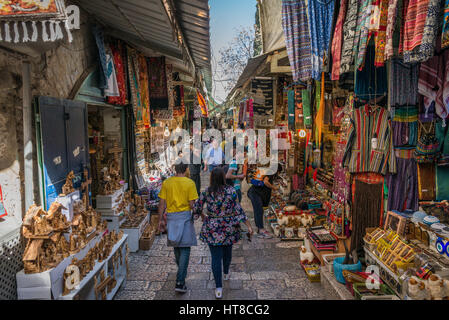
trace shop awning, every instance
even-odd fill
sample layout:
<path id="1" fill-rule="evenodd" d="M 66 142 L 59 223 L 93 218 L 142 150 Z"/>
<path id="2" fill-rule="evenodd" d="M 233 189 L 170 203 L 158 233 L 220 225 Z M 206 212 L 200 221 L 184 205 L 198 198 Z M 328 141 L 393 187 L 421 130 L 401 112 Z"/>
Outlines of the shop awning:
<path id="1" fill-rule="evenodd" d="M 99 22 L 107 27 L 107 33 L 115 37 L 152 50 L 169 57 L 183 61 L 193 70 L 200 70 L 206 82 L 207 74 L 211 74 L 210 67 L 209 13 L 208 0 L 195 0 L 188 3 L 182 1 L 160 0 L 110 0 L 106 1 L 76 0 L 80 7 L 96 18 Z M 178 36 L 166 10 L 165 3 L 172 10 L 179 26 L 184 41 Z M 182 46 L 183 41 L 186 45 Z"/>
<path id="2" fill-rule="evenodd" d="M 239 78 L 235 87 L 235 88 L 239 88 L 243 86 L 248 80 L 254 76 L 256 76 L 257 71 L 261 65 L 265 62 L 268 55 L 268 53 L 266 53 L 253 58 L 249 59 L 247 64 L 245 68 Z"/>

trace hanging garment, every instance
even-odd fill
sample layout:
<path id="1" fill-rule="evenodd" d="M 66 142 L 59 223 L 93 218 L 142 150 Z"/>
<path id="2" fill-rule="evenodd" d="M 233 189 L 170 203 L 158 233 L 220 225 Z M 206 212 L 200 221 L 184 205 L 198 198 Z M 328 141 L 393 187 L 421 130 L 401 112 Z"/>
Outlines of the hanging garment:
<path id="1" fill-rule="evenodd" d="M 388 193 L 388 211 L 395 210 L 402 212 L 408 209 L 415 211 L 418 211 L 418 188 L 417 165 L 414 158 L 413 149 L 396 149 L 395 151 L 397 162 L 397 173 L 393 175 L 388 175 L 387 179 Z"/>
<path id="2" fill-rule="evenodd" d="M 100 70 L 99 85 L 98 85 L 100 89 L 106 89 L 108 84 L 107 83 L 107 61 L 105 48 L 104 43 L 104 35 L 102 27 L 96 24 L 92 27 L 92 31 L 94 36 L 98 51 L 100 64 Z"/>
<path id="3" fill-rule="evenodd" d="M 118 105 L 125 105 L 128 103 L 127 98 L 128 95 L 127 90 L 125 70 L 123 55 L 123 50 L 122 45 L 120 42 L 117 44 L 111 44 L 110 47 L 114 57 L 114 61 L 116 72 L 118 86 L 119 92 L 119 96 L 115 97 L 108 97 L 107 99 L 108 103 Z"/>
<path id="4" fill-rule="evenodd" d="M 369 37 L 374 35 L 375 54 L 375 58 L 374 62 L 375 66 L 379 67 L 384 66 L 385 56 L 386 36 L 386 32 L 388 21 L 388 0 L 376 0 L 375 3 L 375 9 L 371 16 L 371 22 L 370 33 Z M 378 11 L 376 8 L 379 8 Z"/>
<path id="5" fill-rule="evenodd" d="M 445 0 L 444 8 L 444 12 L 443 25 L 442 31 L 441 48 L 444 49 L 448 47 L 449 47 L 449 0 Z"/>
<path id="6" fill-rule="evenodd" d="M 133 108 L 136 121 L 136 126 L 140 126 L 143 125 L 142 114 L 142 103 L 140 93 L 139 78 L 138 73 L 139 75 L 139 67 L 137 54 L 135 50 L 129 47 L 127 47 L 128 70 L 130 82 L 130 88 Z"/>
<path id="7" fill-rule="evenodd" d="M 439 201 L 448 200 L 449 198 L 449 167 L 445 166 L 437 166 L 436 169 L 436 200 Z"/>
<path id="8" fill-rule="evenodd" d="M 295 121 L 296 129 L 300 129 L 304 128 L 304 120 L 303 109 L 302 96 L 302 92 L 300 88 L 296 87 L 295 88 Z"/>
<path id="9" fill-rule="evenodd" d="M 317 105 L 319 102 L 317 114 L 315 119 L 316 137 L 315 141 L 317 142 L 317 147 L 320 148 L 321 146 L 322 133 L 324 122 L 325 102 L 324 104 L 325 98 L 325 86 L 324 71 L 320 82 L 316 81 L 316 99 Z"/>
<path id="10" fill-rule="evenodd" d="M 345 19 L 347 8 L 347 4 L 349 0 L 341 0 L 339 12 L 333 35 L 331 50 L 332 61 L 332 65 L 331 80 L 338 80 L 340 75 L 341 59 L 342 54 L 343 36 L 343 26 Z"/>
<path id="11" fill-rule="evenodd" d="M 312 124 L 312 116 L 311 103 L 310 94 L 309 90 L 305 89 L 303 90 L 302 91 L 303 113 L 304 113 L 304 123 L 307 128 L 311 126 Z"/>
<path id="12" fill-rule="evenodd" d="M 354 63 L 355 68 L 360 70 L 362 69 L 368 44 L 369 24 L 370 21 L 371 5 L 372 0 L 360 0 L 359 5 L 358 20 L 356 30 L 356 36 L 354 48 L 353 47 L 355 59 Z M 374 66 L 374 60 L 373 63 Z"/>
<path id="13" fill-rule="evenodd" d="M 160 57 L 154 57 L 148 58 L 149 83 L 149 88 L 150 102 L 152 109 L 160 109 L 165 110 L 169 109 L 168 87 L 167 82 L 166 66 L 165 57 L 164 56 Z"/>
<path id="14" fill-rule="evenodd" d="M 429 3 L 429 0 L 409 0 L 407 6 L 404 6 L 405 12 L 404 18 L 404 22 L 403 47 L 402 48 L 404 52 L 408 51 L 412 51 L 413 49 L 421 44 L 422 39 L 427 16 L 427 11 Z"/>
<path id="15" fill-rule="evenodd" d="M 357 97 L 362 100 L 366 101 L 386 95 L 387 95 L 388 90 L 387 71 L 386 66 L 380 67 L 374 67 L 375 51 L 374 46 L 369 45 L 366 55 L 366 64 L 362 71 L 356 70 L 355 82 L 354 91 Z"/>
<path id="16" fill-rule="evenodd" d="M 436 192 L 435 190 L 436 186 L 435 184 L 436 178 L 435 173 L 436 169 L 434 164 L 418 164 L 418 181 L 419 201 L 428 201 L 435 200 L 436 196 Z"/>
<path id="17" fill-rule="evenodd" d="M 438 160 L 438 165 L 440 166 L 445 165 L 449 165 L 449 129 L 448 131 L 449 125 L 447 124 L 443 127 L 444 124 L 442 120 L 438 120 L 436 124 L 435 130 L 435 134 L 437 139 L 439 143 L 439 146 L 440 156 Z"/>
<path id="18" fill-rule="evenodd" d="M 418 86 L 419 64 L 407 64 L 403 63 L 400 59 L 392 59 L 390 66 L 389 78 L 390 88 L 389 97 L 391 106 L 402 105 L 416 105 L 418 101 Z"/>
<path id="19" fill-rule="evenodd" d="M 308 0 L 308 14 L 311 39 L 311 50 L 312 72 L 312 79 L 319 80 L 323 71 L 327 71 L 329 57 L 329 53 L 331 34 L 333 23 L 334 4 L 335 0 Z"/>
<path id="20" fill-rule="evenodd" d="M 295 92 L 293 89 L 289 89 L 287 94 L 288 96 L 288 122 L 289 130 L 295 130 Z"/>
<path id="21" fill-rule="evenodd" d="M 138 55 L 139 67 L 139 85 L 141 101 L 142 109 L 142 120 L 145 128 L 150 128 L 150 108 L 149 85 L 149 73 L 146 57 L 141 54 Z"/>
<path id="22" fill-rule="evenodd" d="M 249 127 L 250 129 L 254 129 L 254 111 L 253 104 L 254 100 L 253 99 L 249 99 L 248 102 L 248 108 L 249 120 L 248 118 Z"/>
<path id="23" fill-rule="evenodd" d="M 402 0 L 389 0 L 388 6 L 387 23 L 386 33 L 385 56 L 385 60 L 387 60 L 394 56 L 394 52 L 393 39 L 395 28 L 398 24 L 397 17 L 398 13 L 403 11 L 399 11 L 399 3 Z"/>
<path id="24" fill-rule="evenodd" d="M 417 107 L 411 106 L 405 106 L 407 107 L 395 108 L 394 113 L 392 124 L 393 135 L 393 139 L 392 139 L 394 147 L 399 147 L 416 146 L 417 142 L 418 132 L 418 111 Z"/>
<path id="25" fill-rule="evenodd" d="M 300 0 L 282 0 L 282 24 L 284 32 L 287 51 L 292 71 L 294 81 L 306 81 L 312 78 L 311 43 L 307 13 L 306 1 Z"/>
<path id="26" fill-rule="evenodd" d="M 364 243 L 363 238 L 366 233 L 366 228 L 377 227 L 382 224 L 383 181 L 383 177 L 379 175 L 378 179 L 374 179 L 375 183 L 367 183 L 362 180 L 364 175 L 358 175 L 354 177 L 353 188 L 353 197 L 352 220 L 351 243 L 351 251 L 363 248 Z M 372 180 L 372 177 L 367 178 Z"/>
<path id="27" fill-rule="evenodd" d="M 419 129 L 419 137 L 416 148 L 415 153 L 415 158 L 418 163 L 434 163 L 439 156 L 440 152 L 440 148 L 438 140 L 434 132 L 434 125 L 433 121 L 428 129 L 419 121 L 420 126 Z"/>
<path id="28" fill-rule="evenodd" d="M 355 43 L 358 14 L 358 0 L 347 0 L 349 1 L 346 15 L 343 26 L 343 40 L 341 52 L 340 75 L 351 71 L 354 59 L 354 53 L 353 48 Z"/>
<path id="29" fill-rule="evenodd" d="M 427 13 L 421 39 L 420 44 L 411 50 L 404 49 L 403 56 L 404 62 L 409 63 L 423 62 L 426 61 L 434 55 L 437 36 L 438 31 L 440 24 L 440 10 L 441 12 L 440 0 L 429 0 L 427 8 Z"/>
<path id="30" fill-rule="evenodd" d="M 388 172 L 392 173 L 396 173 L 396 161 L 395 154 L 392 152 L 393 148 L 391 133 L 390 113 L 385 109 L 381 107 L 371 107 L 367 105 L 354 110 L 351 119 L 351 129 L 350 134 L 343 159 L 343 165 L 349 168 L 349 173 L 359 173 L 370 172 L 379 173 L 384 175 Z"/>

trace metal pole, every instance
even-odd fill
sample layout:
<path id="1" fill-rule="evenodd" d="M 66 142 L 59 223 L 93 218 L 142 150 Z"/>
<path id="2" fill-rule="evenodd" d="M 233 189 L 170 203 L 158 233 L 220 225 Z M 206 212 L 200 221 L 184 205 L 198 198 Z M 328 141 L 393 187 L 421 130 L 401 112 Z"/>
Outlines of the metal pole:
<path id="1" fill-rule="evenodd" d="M 22 65 L 23 93 L 23 140 L 24 154 L 24 177 L 25 199 L 25 211 L 34 203 L 34 185 L 33 176 L 34 170 L 33 165 L 33 161 L 32 120 L 32 104 L 31 81 L 31 66 L 28 61 L 24 61 Z"/>

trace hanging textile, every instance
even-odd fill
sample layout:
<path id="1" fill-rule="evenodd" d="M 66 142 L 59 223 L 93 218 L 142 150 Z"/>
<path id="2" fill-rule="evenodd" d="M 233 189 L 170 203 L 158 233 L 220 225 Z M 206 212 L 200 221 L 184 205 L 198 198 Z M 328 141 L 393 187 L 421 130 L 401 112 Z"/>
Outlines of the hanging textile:
<path id="1" fill-rule="evenodd" d="M 8 215 L 7 211 L 4 205 L 4 203 L 2 191 L 2 187 L 0 185 L 0 218 L 2 218 Z"/>
<path id="2" fill-rule="evenodd" d="M 165 56 L 161 57 L 154 57 L 148 58 L 148 69 L 150 77 L 149 80 L 149 90 L 151 109 L 169 109 L 169 103 L 167 81 L 166 69 Z"/>
<path id="3" fill-rule="evenodd" d="M 379 6 L 379 12 L 375 8 L 375 12 L 371 16 L 371 28 L 370 36 L 374 36 L 375 54 L 375 59 L 374 64 L 378 67 L 384 66 L 385 56 L 386 35 L 386 31 L 388 22 L 388 0 L 375 0 L 376 8 Z"/>
<path id="4" fill-rule="evenodd" d="M 347 9 L 347 4 L 349 0 L 341 0 L 339 12 L 336 24 L 332 41 L 331 51 L 332 61 L 332 65 L 331 80 L 338 80 L 340 75 L 341 58 L 342 54 L 343 32 L 343 24 L 345 20 L 345 17 Z"/>
<path id="5" fill-rule="evenodd" d="M 355 44 L 357 23 L 358 15 L 358 0 L 348 0 L 349 2 L 347 11 L 345 19 L 343 26 L 343 40 L 341 52 L 340 75 L 351 71 L 354 59 L 354 53 L 353 49 Z"/>
<path id="6" fill-rule="evenodd" d="M 449 129 L 448 131 L 449 125 L 444 125 L 443 121 L 440 119 L 436 122 L 435 133 L 437 139 L 439 143 L 439 146 L 440 156 L 438 160 L 438 164 L 439 166 L 446 165 L 444 166 L 449 165 Z"/>
<path id="7" fill-rule="evenodd" d="M 108 85 L 107 78 L 108 80 L 107 69 L 107 63 L 106 52 L 104 42 L 104 36 L 102 27 L 96 24 L 92 26 L 92 32 L 95 38 L 95 41 L 97 46 L 99 57 L 100 67 L 99 88 L 102 89 L 106 89 Z"/>
<path id="8" fill-rule="evenodd" d="M 208 117 L 208 110 L 206 101 L 203 96 L 200 92 L 199 89 L 196 90 L 197 94 L 197 100 L 199 105 L 201 109 L 202 116 L 207 117 Z"/>
<path id="9" fill-rule="evenodd" d="M 394 53 L 393 38 L 395 29 L 399 23 L 397 16 L 401 12 L 399 9 L 399 3 L 402 0 L 389 0 L 388 6 L 387 23 L 386 35 L 385 54 L 385 61 L 393 57 Z"/>
<path id="10" fill-rule="evenodd" d="M 418 134 L 418 111 L 417 107 L 413 106 L 407 106 L 403 107 L 394 109 L 394 114 L 392 124 L 393 137 L 392 140 L 394 147 L 401 147 L 416 146 L 417 142 Z"/>
<path id="11" fill-rule="evenodd" d="M 449 47 L 449 0 L 445 0 L 444 11 L 443 26 L 442 31 L 441 48 L 444 49 L 448 47 Z"/>
<path id="12" fill-rule="evenodd" d="M 142 112 L 142 118 L 143 124 L 146 128 L 150 128 L 150 107 L 149 88 L 148 67 L 146 58 L 141 54 L 138 55 L 139 69 L 139 88 L 141 100 Z"/>
<path id="13" fill-rule="evenodd" d="M 440 0 L 429 0 L 427 8 L 427 14 L 425 20 L 424 29 L 423 27 L 420 43 L 411 50 L 404 49 L 403 56 L 404 62 L 411 63 L 422 62 L 426 61 L 434 55 L 435 48 L 438 30 L 440 26 L 440 12 L 441 8 L 440 4 Z"/>
<path id="14" fill-rule="evenodd" d="M 254 109 L 253 104 L 254 100 L 253 99 L 249 99 L 248 102 L 248 109 L 249 117 L 248 121 L 249 123 L 249 127 L 247 128 L 254 129 Z"/>
<path id="15" fill-rule="evenodd" d="M 418 184 L 417 165 L 414 158 L 413 149 L 396 149 L 395 151 L 397 162 L 397 173 L 393 175 L 388 175 L 387 179 L 388 191 L 388 211 L 396 210 L 402 212 L 408 209 L 415 211 L 418 211 Z"/>
<path id="16" fill-rule="evenodd" d="M 297 88 L 296 86 L 294 91 L 295 109 L 295 128 L 297 129 L 304 128 L 304 118 L 303 111 L 302 94 L 301 89 Z"/>
<path id="17" fill-rule="evenodd" d="M 310 127 L 312 124 L 312 114 L 311 103 L 310 94 L 309 90 L 305 89 L 303 90 L 302 91 L 303 113 L 304 115 L 304 123 L 306 127 Z"/>
<path id="18" fill-rule="evenodd" d="M 385 109 L 378 106 L 372 107 L 366 105 L 354 110 L 351 119 L 351 130 L 343 160 L 344 166 L 349 168 L 349 173 L 354 173 L 373 172 L 385 175 L 387 172 L 396 173 L 396 163 L 395 154 L 392 152 L 393 148 L 391 141 L 391 128 L 389 112 Z"/>
<path id="19" fill-rule="evenodd" d="M 407 64 L 402 62 L 401 59 L 392 59 L 390 66 L 389 78 L 390 88 L 389 97 L 391 106 L 402 105 L 416 105 L 418 101 L 418 85 L 419 65 L 415 64 Z"/>
<path id="20" fill-rule="evenodd" d="M 288 124 L 289 130 L 295 130 L 295 91 L 292 89 L 288 89 L 288 94 L 287 92 L 288 100 Z"/>
<path id="21" fill-rule="evenodd" d="M 293 79 L 295 82 L 300 81 L 308 81 L 312 76 L 311 43 L 307 13 L 306 1 L 300 0 L 282 0 L 282 24 L 284 32 L 287 51 L 292 71 Z"/>
<path id="22" fill-rule="evenodd" d="M 449 199 L 449 167 L 445 166 L 437 166 L 436 169 L 436 200 L 439 201 L 443 201 Z"/>
<path id="23" fill-rule="evenodd" d="M 312 79 L 319 80 L 322 72 L 327 71 L 329 58 L 329 53 L 331 34 L 333 24 L 334 4 L 335 0 L 308 0 L 308 13 L 311 41 Z"/>
<path id="24" fill-rule="evenodd" d="M 117 97 L 107 97 L 107 102 L 111 104 L 120 105 L 125 105 L 128 103 L 127 98 L 127 91 L 125 69 L 123 55 L 123 48 L 121 42 L 116 43 L 118 44 L 111 44 L 110 46 L 112 53 L 114 57 L 114 63 L 116 71 L 119 94 Z"/>
<path id="25" fill-rule="evenodd" d="M 184 93 L 184 86 L 180 85 L 174 87 L 173 92 L 174 97 L 175 105 L 173 112 L 174 117 L 177 117 L 184 116 L 186 111 L 185 112 Z"/>
<path id="26" fill-rule="evenodd" d="M 351 224 L 352 224 L 351 239 L 351 243 L 350 250 L 357 250 L 363 248 L 364 243 L 363 238 L 366 232 L 366 228 L 377 227 L 382 224 L 383 181 L 383 177 L 379 175 L 376 178 L 373 183 L 368 183 L 363 181 L 363 175 L 358 175 L 354 177 L 353 188 L 353 199 L 354 197 Z M 372 180 L 372 177 L 367 178 Z"/>
<path id="27" fill-rule="evenodd" d="M 130 88 L 133 108 L 136 121 L 136 126 L 138 127 L 143 125 L 142 114 L 142 102 L 140 93 L 139 76 L 139 67 L 138 58 L 137 54 L 135 50 L 127 46 L 128 71 L 130 82 Z"/>
<path id="28" fill-rule="evenodd" d="M 362 70 L 368 43 L 369 25 L 371 12 L 370 7 L 372 0 L 360 0 L 359 5 L 359 10 L 358 14 L 356 31 L 355 42 L 353 47 L 354 63 L 355 69 Z M 374 66 L 374 60 L 373 63 Z"/>
<path id="29" fill-rule="evenodd" d="M 402 46 L 403 51 L 412 51 L 416 47 L 420 45 L 422 40 L 424 28 L 426 22 L 427 12 L 429 0 L 408 0 L 408 6 L 404 6 L 405 11 L 404 20 L 403 48 Z"/>
<path id="30" fill-rule="evenodd" d="M 117 80 L 117 76 L 114 63 L 114 56 L 112 51 L 109 46 L 110 45 L 105 45 L 106 63 L 107 73 L 106 71 L 107 81 L 107 86 L 104 90 L 104 95 L 107 97 L 116 97 L 120 96 L 120 93 Z"/>
<path id="31" fill-rule="evenodd" d="M 436 175 L 435 174 L 436 168 L 434 164 L 418 164 L 418 183 L 419 201 L 428 201 L 435 200 L 436 196 L 435 187 L 436 187 L 435 182 Z"/>
<path id="32" fill-rule="evenodd" d="M 322 72 L 321 80 L 320 82 L 316 81 L 316 100 L 319 105 L 317 106 L 319 106 L 315 120 L 316 132 L 316 137 L 315 141 L 317 142 L 317 147 L 320 148 L 321 146 L 321 141 L 324 122 L 325 104 L 325 83 L 324 72 Z"/>

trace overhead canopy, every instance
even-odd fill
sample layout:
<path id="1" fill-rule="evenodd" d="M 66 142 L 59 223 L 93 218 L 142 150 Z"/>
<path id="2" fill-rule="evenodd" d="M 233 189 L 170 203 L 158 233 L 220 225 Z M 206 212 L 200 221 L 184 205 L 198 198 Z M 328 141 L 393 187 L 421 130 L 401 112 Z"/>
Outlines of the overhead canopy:
<path id="1" fill-rule="evenodd" d="M 94 16 L 107 27 L 107 32 L 115 37 L 143 47 L 151 49 L 161 54 L 186 62 L 191 71 L 198 70 L 204 75 L 210 74 L 209 8 L 207 0 L 193 0 L 188 3 L 184 1 L 154 0 L 110 0 L 106 1 L 76 0 L 79 5 L 90 14 Z M 174 22 L 170 20 L 166 7 L 169 12 L 173 12 L 180 30 L 175 30 Z M 180 31 L 179 35 L 176 31 Z"/>
<path id="2" fill-rule="evenodd" d="M 282 26 L 282 0 L 258 0 L 259 12 L 259 16 L 260 20 L 263 46 L 263 53 L 265 53 L 280 49 L 285 47 L 285 41 L 284 34 Z"/>
<path id="3" fill-rule="evenodd" d="M 268 55 L 268 53 L 266 53 L 253 58 L 250 58 L 245 68 L 239 78 L 235 87 L 237 88 L 241 87 L 252 77 L 256 75 L 257 71 L 259 68 L 265 61 Z"/>

